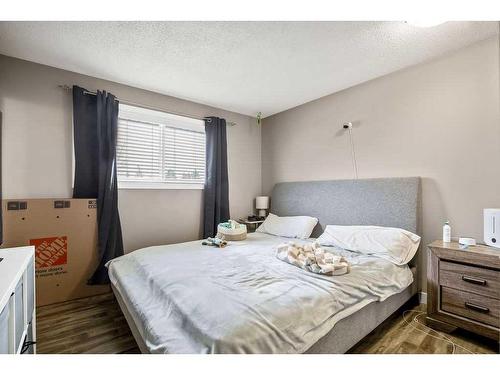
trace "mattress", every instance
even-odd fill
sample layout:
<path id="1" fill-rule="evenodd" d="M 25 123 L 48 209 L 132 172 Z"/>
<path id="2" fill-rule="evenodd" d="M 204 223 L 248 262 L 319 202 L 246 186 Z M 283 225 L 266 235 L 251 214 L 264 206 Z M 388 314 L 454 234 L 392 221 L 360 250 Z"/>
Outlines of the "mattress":
<path id="1" fill-rule="evenodd" d="M 397 266 L 385 260 L 337 249 L 330 250 L 347 258 L 352 265 L 350 274 L 340 276 L 326 276 L 313 274 L 279 260 L 275 256 L 275 246 L 289 239 L 253 232 L 245 241 L 233 242 L 223 249 L 202 246 L 199 241 L 141 249 L 112 261 L 107 265 L 113 286 L 133 323 L 135 335 L 139 335 L 143 351 L 154 353 L 304 353 L 321 339 L 327 337 L 336 323 L 376 301 L 382 301 L 406 291 L 413 281 L 413 275 L 408 266 Z"/>

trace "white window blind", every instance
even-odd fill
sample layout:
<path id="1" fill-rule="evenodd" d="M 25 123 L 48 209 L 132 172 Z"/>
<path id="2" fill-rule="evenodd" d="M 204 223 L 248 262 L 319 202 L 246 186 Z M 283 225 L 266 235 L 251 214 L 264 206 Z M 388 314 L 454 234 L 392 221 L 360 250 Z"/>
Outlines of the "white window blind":
<path id="1" fill-rule="evenodd" d="M 202 188 L 205 180 L 205 134 L 203 121 L 146 109 L 120 104 L 118 124 L 117 157 L 117 171 L 120 188 Z"/>

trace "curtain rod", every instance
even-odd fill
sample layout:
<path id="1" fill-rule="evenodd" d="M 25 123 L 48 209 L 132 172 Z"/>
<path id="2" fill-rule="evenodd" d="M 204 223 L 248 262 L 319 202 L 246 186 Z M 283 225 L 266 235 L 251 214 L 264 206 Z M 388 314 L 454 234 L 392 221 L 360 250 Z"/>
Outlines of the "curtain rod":
<path id="1" fill-rule="evenodd" d="M 147 109 L 158 111 L 170 114 L 175 115 L 186 117 L 199 120 L 205 120 L 207 117 L 201 117 L 184 113 L 168 111 L 164 109 L 156 107 L 149 106 L 137 103 L 130 101 L 117 98 L 121 103 L 142 108 Z M 58 85 L 58 87 L 66 91 L 72 91 L 72 87 L 67 85 Z M 84 90 L 84 94 L 93 95 L 97 95 L 96 92 Z M 235 122 L 231 122 L 227 121 L 226 123 L 228 126 L 232 126 L 237 125 Z"/>

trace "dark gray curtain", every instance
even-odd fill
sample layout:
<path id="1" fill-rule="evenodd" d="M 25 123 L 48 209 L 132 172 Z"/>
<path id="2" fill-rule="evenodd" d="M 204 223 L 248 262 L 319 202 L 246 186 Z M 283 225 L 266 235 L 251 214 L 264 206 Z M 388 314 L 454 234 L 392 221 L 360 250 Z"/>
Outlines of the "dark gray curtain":
<path id="1" fill-rule="evenodd" d="M 114 96 L 104 91 L 97 91 L 96 95 L 88 94 L 84 88 L 73 86 L 73 95 L 74 140 L 75 156 L 75 177 L 73 198 L 97 198 L 98 240 L 99 265 L 88 282 L 90 284 L 105 284 L 110 282 L 105 264 L 110 260 L 123 254 L 123 245 L 121 227 L 118 209 L 118 200 L 116 164 L 117 122 L 118 116 L 118 102 Z"/>
<path id="2" fill-rule="evenodd" d="M 2 146 L 1 148 L 2 140 L 2 112 L 0 112 L 0 203 L 2 203 Z M 2 211 L 2 207 L 0 207 L 0 246 L 3 242 L 3 226 Z"/>
<path id="3" fill-rule="evenodd" d="M 77 86 L 73 86 L 73 124 L 75 163 L 75 172 L 74 179 L 73 198 L 97 198 L 98 192 L 98 152 L 97 129 L 97 99 L 96 95 L 85 94 L 86 90 Z"/>
<path id="4" fill-rule="evenodd" d="M 229 194 L 228 179 L 227 156 L 226 123 L 225 119 L 214 117 L 207 117 L 205 121 L 206 145 L 206 168 L 204 192 L 204 229 L 203 234 L 204 238 L 214 236 L 217 232 L 217 227 L 219 223 L 229 220 Z"/>

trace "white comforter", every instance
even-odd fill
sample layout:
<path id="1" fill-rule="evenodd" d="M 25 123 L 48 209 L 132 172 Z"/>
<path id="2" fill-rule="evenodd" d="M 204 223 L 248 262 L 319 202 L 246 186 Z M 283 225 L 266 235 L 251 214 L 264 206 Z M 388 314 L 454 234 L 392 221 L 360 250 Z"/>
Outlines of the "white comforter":
<path id="1" fill-rule="evenodd" d="M 122 296 L 150 352 L 157 353 L 302 353 L 333 328 L 336 322 L 374 301 L 383 300 L 403 290 L 413 282 L 413 276 L 408 266 L 397 266 L 386 260 L 332 248 L 332 252 L 345 257 L 351 265 L 351 272 L 341 276 L 327 276 L 311 273 L 281 261 L 275 257 L 276 246 L 287 239 L 255 232 L 244 241 L 232 242 L 224 249 L 202 246 L 200 241 L 141 249 L 111 261 L 108 265 L 111 280 Z"/>

